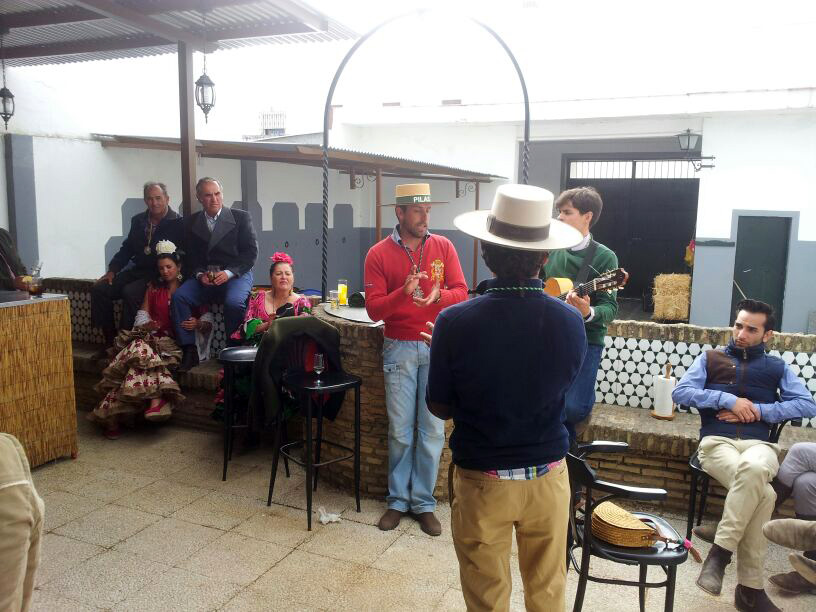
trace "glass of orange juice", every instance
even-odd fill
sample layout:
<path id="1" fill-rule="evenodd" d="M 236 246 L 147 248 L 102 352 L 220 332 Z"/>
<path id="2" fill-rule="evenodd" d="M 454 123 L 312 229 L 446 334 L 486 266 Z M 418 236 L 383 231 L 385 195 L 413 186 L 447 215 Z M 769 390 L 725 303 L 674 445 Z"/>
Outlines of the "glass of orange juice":
<path id="1" fill-rule="evenodd" d="M 345 279 L 338 279 L 338 301 L 340 306 L 348 306 L 348 281 Z"/>

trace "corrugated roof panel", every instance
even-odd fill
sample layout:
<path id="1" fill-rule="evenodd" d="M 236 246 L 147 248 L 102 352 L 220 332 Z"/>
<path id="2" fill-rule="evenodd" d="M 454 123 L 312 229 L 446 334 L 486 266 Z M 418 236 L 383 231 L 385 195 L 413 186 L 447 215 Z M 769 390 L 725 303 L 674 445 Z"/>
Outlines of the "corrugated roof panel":
<path id="1" fill-rule="evenodd" d="M 12 28 L 4 40 L 6 48 L 33 47 L 63 43 L 90 42 L 114 38 L 136 38 L 148 35 L 141 29 L 116 19 L 101 18 L 91 20 L 39 26 Z M 213 40 L 225 35 L 233 35 L 236 28 L 265 26 L 279 24 L 300 23 L 300 18 L 277 6 L 274 0 L 250 0 L 245 4 L 216 7 L 207 13 L 207 29 Z M 305 12 L 313 15 L 315 20 L 326 22 L 328 31 L 218 40 L 219 49 L 229 49 L 268 44 L 294 44 L 358 38 L 354 31 L 299 2 Z M 53 64 L 156 55 L 176 52 L 176 44 L 170 42 L 161 45 L 113 50 L 107 49 L 76 54 L 45 57 L 9 58 L 6 63 L 10 66 Z M 65 0 L 3 0 L 0 4 L 0 16 L 23 12 L 52 10 L 76 7 L 76 3 Z M 179 29 L 198 34 L 202 28 L 202 12 L 194 10 L 153 13 L 151 18 Z"/>
<path id="2" fill-rule="evenodd" d="M 7 14 L 48 9 L 59 8 L 72 5 L 72 2 L 65 0 L 4 0 L 2 3 L 2 13 Z"/>

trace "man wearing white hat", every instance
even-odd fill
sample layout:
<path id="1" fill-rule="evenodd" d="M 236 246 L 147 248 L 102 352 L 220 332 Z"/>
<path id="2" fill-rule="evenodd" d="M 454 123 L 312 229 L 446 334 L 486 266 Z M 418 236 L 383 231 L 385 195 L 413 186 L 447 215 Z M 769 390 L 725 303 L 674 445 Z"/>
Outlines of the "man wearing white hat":
<path id="1" fill-rule="evenodd" d="M 499 186 L 490 211 L 474 211 L 458 216 L 453 222 L 462 231 L 480 240 L 483 259 L 494 275 L 483 295 L 446 309 L 437 317 L 431 347 L 428 398 L 433 415 L 455 422 L 450 444 L 454 460 L 450 482 L 452 535 L 459 563 L 463 595 L 469 611 L 508 610 L 511 590 L 510 557 L 512 534 L 515 526 L 526 610 L 563 610 L 566 575 L 565 557 L 570 491 L 565 457 L 569 446 L 568 433 L 562 420 L 566 393 L 578 373 L 586 350 L 586 334 L 582 317 L 574 307 L 544 294 L 539 273 L 551 250 L 568 248 L 582 241 L 579 231 L 552 217 L 553 195 L 540 187 L 510 184 Z"/>
<path id="2" fill-rule="evenodd" d="M 444 422 L 430 413 L 425 402 L 429 359 L 429 349 L 420 336 L 427 321 L 434 321 L 441 309 L 466 299 L 467 287 L 454 246 L 447 238 L 428 232 L 431 204 L 444 203 L 431 201 L 429 184 L 411 184 L 396 186 L 396 215 L 399 222 L 392 233 L 369 249 L 365 262 L 366 309 L 372 320 L 384 320 L 383 361 L 389 429 L 389 466 L 387 508 L 377 526 L 382 530 L 392 530 L 409 511 L 428 535 L 439 536 L 442 527 L 434 513 L 436 501 L 433 495 L 438 473 L 439 460 L 445 439 Z"/>

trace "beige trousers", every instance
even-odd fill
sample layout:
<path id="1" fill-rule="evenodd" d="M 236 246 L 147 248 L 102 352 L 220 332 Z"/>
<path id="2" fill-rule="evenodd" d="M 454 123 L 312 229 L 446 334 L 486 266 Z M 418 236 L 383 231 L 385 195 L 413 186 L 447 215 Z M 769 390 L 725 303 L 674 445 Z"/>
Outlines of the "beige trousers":
<path id="1" fill-rule="evenodd" d="M 774 490 L 769 484 L 779 469 L 779 448 L 776 444 L 755 440 L 741 440 L 718 436 L 705 436 L 699 446 L 699 457 L 702 468 L 728 491 L 721 520 L 717 528 L 715 543 L 726 550 L 737 553 L 737 575 L 739 584 L 752 588 L 760 589 L 764 586 L 763 572 L 764 560 L 767 549 L 767 542 L 762 532 L 762 527 L 771 517 L 776 497 Z"/>
<path id="2" fill-rule="evenodd" d="M 453 540 L 459 563 L 461 584 L 468 611 L 509 611 L 511 589 L 510 557 L 513 527 L 516 531 L 519 565 L 523 586 L 527 611 L 545 611 L 564 610 L 566 572 L 565 557 L 569 499 L 569 484 L 566 461 L 561 466 L 535 480 L 511 481 L 492 478 L 479 471 L 465 470 L 458 467 L 453 468 L 451 519 Z"/>
<path id="3" fill-rule="evenodd" d="M 35 572 L 39 563 L 41 535 L 43 527 L 44 505 L 34 486 L 25 452 L 17 439 L 9 434 L 0 433 L 0 610 L 14 612 L 29 610 L 31 603 Z"/>

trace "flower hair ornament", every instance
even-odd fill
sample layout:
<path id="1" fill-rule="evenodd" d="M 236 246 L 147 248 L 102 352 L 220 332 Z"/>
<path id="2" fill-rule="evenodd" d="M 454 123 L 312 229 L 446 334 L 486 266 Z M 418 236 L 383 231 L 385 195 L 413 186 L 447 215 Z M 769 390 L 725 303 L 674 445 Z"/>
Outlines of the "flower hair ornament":
<path id="1" fill-rule="evenodd" d="M 269 259 L 274 263 L 286 263 L 293 266 L 293 259 L 287 254 L 283 252 L 275 252 Z"/>
<path id="2" fill-rule="evenodd" d="M 172 241 L 168 240 L 161 240 L 156 243 L 155 249 L 156 255 L 175 254 L 177 251 L 177 247 Z"/>

